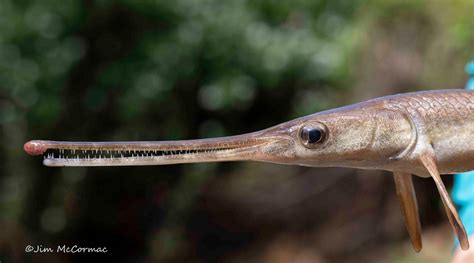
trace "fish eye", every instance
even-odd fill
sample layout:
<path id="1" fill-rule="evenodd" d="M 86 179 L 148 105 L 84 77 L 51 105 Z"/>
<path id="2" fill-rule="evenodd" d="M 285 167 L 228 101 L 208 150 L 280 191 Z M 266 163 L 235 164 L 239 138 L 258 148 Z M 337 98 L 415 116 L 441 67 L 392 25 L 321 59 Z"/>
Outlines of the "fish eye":
<path id="1" fill-rule="evenodd" d="M 303 126 L 300 130 L 300 139 L 304 146 L 308 148 L 313 148 L 323 143 L 326 137 L 326 131 L 321 127 L 307 126 Z"/>

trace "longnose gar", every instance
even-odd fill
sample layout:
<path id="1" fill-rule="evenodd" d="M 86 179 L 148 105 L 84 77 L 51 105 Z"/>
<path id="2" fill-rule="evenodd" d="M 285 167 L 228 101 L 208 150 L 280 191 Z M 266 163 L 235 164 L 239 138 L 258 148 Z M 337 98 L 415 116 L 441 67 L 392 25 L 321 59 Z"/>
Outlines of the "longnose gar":
<path id="1" fill-rule="evenodd" d="M 344 167 L 392 171 L 406 226 L 415 251 L 420 251 L 422 247 L 420 223 L 415 193 L 411 175 L 433 178 L 440 194 L 450 222 L 463 250 L 469 249 L 468 236 L 439 174 L 449 174 L 474 170 L 474 91 L 458 90 L 438 90 L 407 93 L 383 97 L 302 117 L 261 131 L 235 136 L 195 140 L 126 142 L 70 142 L 35 140 L 25 143 L 24 150 L 31 155 L 43 155 L 45 166 L 102 166 L 157 165 L 185 163 L 229 161 L 257 161 L 317 167 Z"/>

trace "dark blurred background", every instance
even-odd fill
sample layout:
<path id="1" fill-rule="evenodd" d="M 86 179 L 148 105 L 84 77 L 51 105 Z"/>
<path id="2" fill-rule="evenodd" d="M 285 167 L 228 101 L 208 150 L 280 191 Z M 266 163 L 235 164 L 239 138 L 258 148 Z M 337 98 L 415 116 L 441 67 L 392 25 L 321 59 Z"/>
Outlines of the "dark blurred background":
<path id="1" fill-rule="evenodd" d="M 429 180 L 415 179 L 424 234 L 424 251 L 415 255 L 408 240 L 391 177 L 387 172 L 341 169 L 316 169 L 259 163 L 196 164 L 153 167 L 49 168 L 42 166 L 41 159 L 27 156 L 21 147 L 29 139 L 78 140 L 161 140 L 200 138 L 243 133 L 261 129 L 302 115 L 383 95 L 415 90 L 463 87 L 466 77 L 462 67 L 474 54 L 473 1 L 440 1 L 252 0 L 159 1 L 57 0 L 0 0 L 0 262 L 81 262 L 97 258 L 118 262 L 445 262 L 450 259 L 452 235 L 434 184 Z M 24 253 L 25 245 L 52 247 L 59 245 L 108 247 L 108 254 Z M 445 176 L 446 183 L 450 184 L 451 176 Z"/>

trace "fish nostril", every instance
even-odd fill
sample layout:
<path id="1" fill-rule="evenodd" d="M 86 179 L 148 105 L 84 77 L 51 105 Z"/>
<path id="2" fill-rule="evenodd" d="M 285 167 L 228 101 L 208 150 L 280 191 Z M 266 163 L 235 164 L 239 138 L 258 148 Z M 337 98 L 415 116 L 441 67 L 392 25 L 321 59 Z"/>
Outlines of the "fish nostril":
<path id="1" fill-rule="evenodd" d="M 28 154 L 34 156 L 43 154 L 47 149 L 45 145 L 40 141 L 30 141 L 26 143 L 25 142 L 23 149 L 24 147 L 24 151 Z"/>

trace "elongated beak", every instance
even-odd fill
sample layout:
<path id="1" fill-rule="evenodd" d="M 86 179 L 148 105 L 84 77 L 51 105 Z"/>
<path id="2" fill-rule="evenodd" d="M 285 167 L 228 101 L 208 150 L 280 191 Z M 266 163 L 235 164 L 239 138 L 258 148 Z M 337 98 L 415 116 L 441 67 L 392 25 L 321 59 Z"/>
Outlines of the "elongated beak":
<path id="1" fill-rule="evenodd" d="M 284 131 L 277 129 L 268 129 L 262 131 L 235 136 L 216 138 L 193 140 L 170 141 L 102 142 L 72 142 L 37 140 L 27 142 L 24 146 L 24 150 L 31 155 L 43 155 L 44 159 L 43 164 L 47 166 L 121 166 L 144 165 L 161 165 L 170 164 L 250 160 L 284 163 L 288 155 L 288 150 L 292 144 L 291 138 Z"/>

